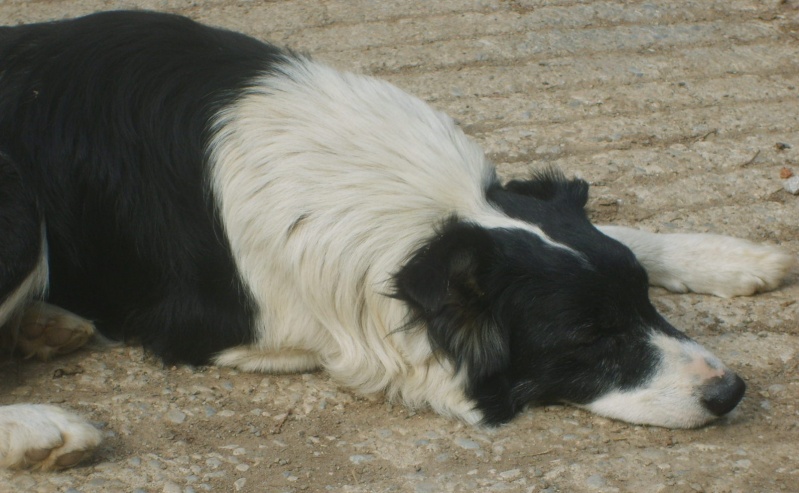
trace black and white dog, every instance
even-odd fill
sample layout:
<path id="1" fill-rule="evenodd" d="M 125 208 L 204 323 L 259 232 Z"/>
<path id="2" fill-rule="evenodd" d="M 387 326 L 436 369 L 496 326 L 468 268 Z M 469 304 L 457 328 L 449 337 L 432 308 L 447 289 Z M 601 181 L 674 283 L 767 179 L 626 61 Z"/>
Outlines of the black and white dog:
<path id="1" fill-rule="evenodd" d="M 138 342 L 168 362 L 220 365 L 261 372 L 300 372 L 322 367 L 340 383 L 364 393 L 384 392 L 390 398 L 474 423 L 505 423 L 529 405 L 564 401 L 619 420 L 670 427 L 696 427 L 731 411 L 744 395 L 744 382 L 713 355 L 662 319 L 648 299 L 648 284 L 725 296 L 745 295 L 776 287 L 794 265 L 794 258 L 772 247 L 711 235 L 656 235 L 626 228 L 592 226 L 585 213 L 588 185 L 550 170 L 503 185 L 481 151 L 448 117 L 381 80 L 337 71 L 302 56 L 232 32 L 206 27 L 174 15 L 115 11 L 57 23 L 0 28 L 0 322 L 24 355 L 44 357 L 76 348 L 96 329 L 107 337 Z M 77 417 L 53 407 L 20 404 L 0 407 L 0 466 L 56 468 L 74 465 L 99 443 L 100 433 Z"/>

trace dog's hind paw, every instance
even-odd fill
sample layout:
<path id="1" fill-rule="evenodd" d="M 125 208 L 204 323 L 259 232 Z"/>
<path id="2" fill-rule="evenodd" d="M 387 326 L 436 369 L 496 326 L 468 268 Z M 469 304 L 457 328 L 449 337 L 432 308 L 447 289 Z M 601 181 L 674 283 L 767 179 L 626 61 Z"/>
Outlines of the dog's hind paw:
<path id="1" fill-rule="evenodd" d="M 26 308 L 20 320 L 18 337 L 16 343 L 16 348 L 25 358 L 36 357 L 42 360 L 46 360 L 55 355 L 69 353 L 86 344 L 95 332 L 94 325 L 89 321 L 59 307 L 42 302 L 35 302 Z"/>
<path id="2" fill-rule="evenodd" d="M 101 441 L 101 432 L 80 418 L 55 406 L 45 405 L 18 404 L 0 407 L 0 468 L 56 470 L 72 467 L 90 456 Z"/>

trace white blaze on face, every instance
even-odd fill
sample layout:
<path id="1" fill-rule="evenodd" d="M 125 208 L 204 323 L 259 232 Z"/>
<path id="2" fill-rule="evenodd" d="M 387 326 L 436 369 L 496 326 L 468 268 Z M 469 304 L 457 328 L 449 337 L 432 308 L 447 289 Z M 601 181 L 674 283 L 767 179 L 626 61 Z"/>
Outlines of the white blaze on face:
<path id="1" fill-rule="evenodd" d="M 581 406 L 595 413 L 617 419 L 638 424 L 646 424 L 674 428 L 690 428 L 705 424 L 719 416 L 709 410 L 703 400 L 708 399 L 707 395 L 729 394 L 729 401 L 734 407 L 743 392 L 743 383 L 736 384 L 737 377 L 723 365 L 721 361 L 699 344 L 691 340 L 674 338 L 654 332 L 650 342 L 660 354 L 661 360 L 652 377 L 636 389 L 609 392 L 592 403 Z M 719 386 L 732 388 L 737 385 L 740 392 L 716 392 Z"/>

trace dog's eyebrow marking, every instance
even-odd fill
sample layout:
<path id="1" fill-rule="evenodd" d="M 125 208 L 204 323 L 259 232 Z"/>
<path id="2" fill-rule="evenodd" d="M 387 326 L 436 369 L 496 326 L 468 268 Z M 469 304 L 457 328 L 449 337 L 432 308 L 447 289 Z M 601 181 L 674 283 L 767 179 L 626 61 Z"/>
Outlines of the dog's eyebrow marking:
<path id="1" fill-rule="evenodd" d="M 522 220 L 509 217 L 492 207 L 493 214 L 482 212 L 471 216 L 471 220 L 476 224 L 489 228 L 498 229 L 518 229 L 531 233 L 551 247 L 565 250 L 575 256 L 589 268 L 594 268 L 587 256 L 582 252 L 573 248 L 566 244 L 558 242 L 552 238 L 539 226 Z"/>

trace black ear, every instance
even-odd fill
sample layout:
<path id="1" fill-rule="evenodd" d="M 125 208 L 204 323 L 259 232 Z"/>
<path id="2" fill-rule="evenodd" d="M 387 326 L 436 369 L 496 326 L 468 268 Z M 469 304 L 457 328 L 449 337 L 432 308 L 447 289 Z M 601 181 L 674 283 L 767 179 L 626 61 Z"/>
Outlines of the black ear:
<path id="1" fill-rule="evenodd" d="M 557 168 L 549 167 L 534 172 L 529 180 L 514 180 L 507 183 L 504 187 L 507 191 L 549 202 L 556 202 L 560 205 L 583 209 L 587 203 L 589 187 L 588 183 L 581 179 L 569 179 Z"/>
<path id="2" fill-rule="evenodd" d="M 409 262 L 395 275 L 396 297 L 405 301 L 410 308 L 414 321 L 423 325 L 427 332 L 432 347 L 452 360 L 457 370 L 466 365 L 472 379 L 488 375 L 507 366 L 509 360 L 508 337 L 494 321 L 492 315 L 492 295 L 487 290 L 487 284 L 493 264 L 496 260 L 496 248 L 489 232 L 480 227 L 453 221 L 443 227 L 441 232 L 426 245 L 415 252 Z"/>

